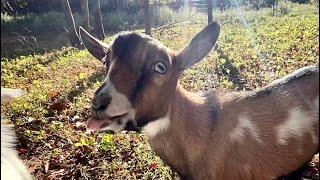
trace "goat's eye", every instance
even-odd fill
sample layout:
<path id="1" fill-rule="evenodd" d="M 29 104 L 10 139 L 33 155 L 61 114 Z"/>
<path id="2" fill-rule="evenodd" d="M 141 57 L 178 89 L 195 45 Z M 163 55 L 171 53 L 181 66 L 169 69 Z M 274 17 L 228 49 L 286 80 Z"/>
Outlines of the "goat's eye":
<path id="1" fill-rule="evenodd" d="M 156 62 L 153 68 L 153 70 L 157 73 L 161 74 L 165 74 L 167 70 L 167 68 L 165 64 L 161 62 L 157 62 L 157 64 Z"/>

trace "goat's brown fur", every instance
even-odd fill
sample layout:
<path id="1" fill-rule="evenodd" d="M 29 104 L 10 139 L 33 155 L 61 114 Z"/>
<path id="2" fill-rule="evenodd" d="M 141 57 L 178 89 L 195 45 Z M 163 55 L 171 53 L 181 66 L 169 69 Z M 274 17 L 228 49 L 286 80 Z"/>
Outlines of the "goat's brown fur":
<path id="1" fill-rule="evenodd" d="M 104 91 L 107 82 L 114 87 L 118 94 L 126 104 L 130 103 L 130 111 L 134 108 L 134 117 L 126 124 L 143 128 L 169 113 L 169 124 L 154 136 L 149 138 L 150 143 L 156 153 L 184 179 L 275 179 L 281 175 L 285 175 L 297 169 L 309 160 L 318 150 L 319 128 L 319 92 L 319 72 L 318 67 L 306 67 L 257 91 L 221 93 L 198 94 L 189 92 L 179 85 L 178 80 L 183 71 L 204 57 L 213 47 L 219 34 L 219 26 L 214 23 L 209 25 L 193 39 L 191 43 L 183 50 L 178 53 L 172 52 L 157 41 L 147 36 L 134 33 L 126 33 L 118 36 L 110 47 L 100 47 L 99 42 L 84 31 L 80 31 L 85 45 L 91 53 L 100 52 L 94 57 L 102 57 L 103 52 L 107 52 L 106 56 L 111 64 L 106 81 L 96 93 L 92 101 L 97 105 L 93 106 L 94 111 L 100 112 L 102 116 L 96 112 L 88 122 L 88 127 L 97 122 L 99 126 L 112 126 L 111 121 L 118 121 L 119 118 L 110 117 L 107 110 L 114 98 L 104 95 L 112 92 Z M 158 62 L 164 63 L 167 69 L 165 73 L 161 75 L 154 73 L 152 67 Z M 126 117 L 126 114 L 121 114 L 120 119 Z"/>
<path id="2" fill-rule="evenodd" d="M 283 146 L 278 144 L 275 128 L 286 121 L 288 118 L 288 110 L 295 107 L 301 107 L 304 111 L 309 112 L 314 120 L 313 129 L 314 132 L 319 138 L 318 111 L 314 105 L 310 107 L 308 104 L 313 102 L 318 95 L 319 85 L 318 83 L 319 79 L 318 69 L 315 68 L 306 70 L 310 75 L 304 79 L 293 80 L 293 82 L 281 83 L 271 87 L 267 87 L 255 92 L 225 94 L 214 96 L 214 102 L 198 95 L 187 92 L 178 86 L 175 99 L 171 109 L 172 113 L 170 117 L 171 123 L 170 128 L 166 132 L 159 135 L 151 140 L 151 145 L 163 160 L 173 167 L 183 177 L 194 177 L 194 179 L 270 179 L 286 174 L 295 170 L 312 158 L 318 149 L 318 140 L 315 145 L 311 140 L 310 134 L 305 134 L 303 138 L 295 137 L 291 137 L 288 144 Z M 241 141 L 233 141 L 227 136 L 235 128 L 239 122 L 239 115 L 244 113 L 248 114 L 259 130 L 261 137 L 261 144 L 247 131 Z M 302 97 L 297 90 L 302 90 L 310 92 Z M 302 153 L 299 153 L 299 148 L 302 148 Z"/>

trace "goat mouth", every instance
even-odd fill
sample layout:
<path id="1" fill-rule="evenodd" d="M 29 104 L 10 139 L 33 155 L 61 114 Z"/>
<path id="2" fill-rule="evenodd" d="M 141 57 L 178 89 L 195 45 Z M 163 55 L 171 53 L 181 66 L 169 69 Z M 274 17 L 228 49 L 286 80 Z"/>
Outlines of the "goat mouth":
<path id="1" fill-rule="evenodd" d="M 114 122 L 120 124 L 121 124 L 121 119 L 127 115 L 127 113 L 124 114 L 111 117 L 108 118 L 108 121 L 107 121 L 100 126 L 100 129 L 102 129 L 108 126 L 112 123 Z"/>
<path id="2" fill-rule="evenodd" d="M 122 118 L 126 116 L 128 114 L 126 113 L 119 115 L 102 119 L 92 117 L 87 120 L 86 125 L 86 129 L 92 132 L 96 132 L 113 131 L 106 128 L 112 123 L 116 123 L 120 125 L 122 122 L 121 123 Z"/>
<path id="3" fill-rule="evenodd" d="M 112 121 L 120 119 L 128 114 L 126 113 L 123 114 L 111 117 L 108 118 Z"/>

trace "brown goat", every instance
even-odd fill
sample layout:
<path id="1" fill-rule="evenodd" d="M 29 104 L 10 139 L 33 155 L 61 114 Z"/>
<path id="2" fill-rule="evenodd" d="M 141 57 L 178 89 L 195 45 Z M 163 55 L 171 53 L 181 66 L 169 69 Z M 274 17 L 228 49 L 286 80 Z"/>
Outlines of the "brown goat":
<path id="1" fill-rule="evenodd" d="M 107 76 L 100 88 L 95 92 L 92 102 L 92 116 L 87 122 L 87 129 L 94 131 L 100 131 L 143 130 L 149 138 L 150 144 L 163 161 L 169 165 L 184 179 L 274 179 L 287 174 L 297 169 L 309 160 L 318 151 L 319 127 L 319 72 L 318 67 L 305 67 L 256 91 L 242 92 L 196 94 L 186 91 L 179 83 L 179 78 L 183 71 L 202 59 L 212 50 L 219 36 L 220 28 L 216 22 L 210 24 L 194 37 L 188 46 L 179 52 L 173 52 L 151 37 L 133 32 L 123 33 L 119 35 L 110 46 L 104 44 L 87 33 L 84 29 L 80 29 L 82 41 L 90 53 L 105 64 L 107 68 Z"/>

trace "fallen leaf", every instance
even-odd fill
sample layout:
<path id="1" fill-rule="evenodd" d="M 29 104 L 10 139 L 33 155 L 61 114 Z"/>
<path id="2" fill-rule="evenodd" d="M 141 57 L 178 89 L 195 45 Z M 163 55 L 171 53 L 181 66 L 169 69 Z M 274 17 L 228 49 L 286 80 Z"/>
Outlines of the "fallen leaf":
<path id="1" fill-rule="evenodd" d="M 58 98 L 61 94 L 60 93 L 55 91 L 52 91 L 48 93 L 49 98 L 52 100 L 54 100 Z"/>
<path id="2" fill-rule="evenodd" d="M 150 165 L 149 169 L 152 170 L 153 170 L 157 169 L 158 165 L 156 162 L 154 162 Z"/>
<path id="3" fill-rule="evenodd" d="M 69 108 L 69 104 L 64 100 L 60 100 L 54 103 L 50 106 L 50 109 L 53 110 L 61 111 L 66 109 Z"/>
<path id="4" fill-rule="evenodd" d="M 44 162 L 44 167 L 45 173 L 48 173 L 49 167 L 49 162 L 47 161 Z"/>

